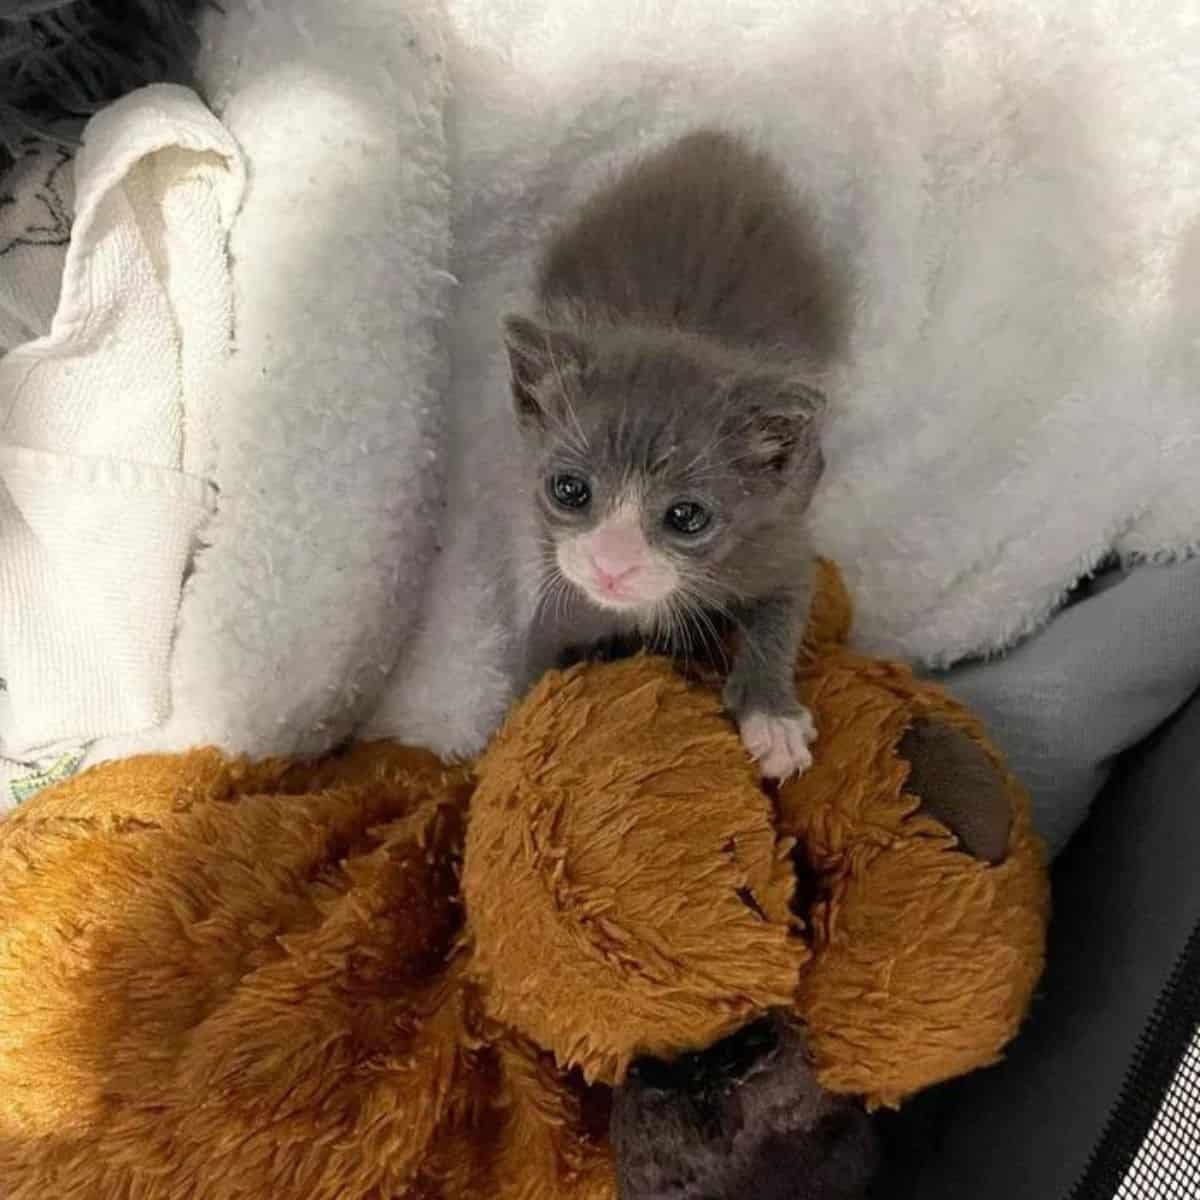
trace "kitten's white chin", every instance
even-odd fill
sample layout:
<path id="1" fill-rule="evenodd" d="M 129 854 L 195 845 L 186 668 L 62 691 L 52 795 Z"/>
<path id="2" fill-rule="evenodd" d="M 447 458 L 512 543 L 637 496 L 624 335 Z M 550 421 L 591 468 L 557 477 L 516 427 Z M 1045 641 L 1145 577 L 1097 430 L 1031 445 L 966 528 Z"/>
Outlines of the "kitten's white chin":
<path id="1" fill-rule="evenodd" d="M 662 586 L 656 581 L 654 587 L 631 587 L 615 591 L 600 588 L 591 577 L 563 571 L 567 577 L 593 605 L 603 610 L 626 615 L 649 615 L 667 600 L 674 585 Z"/>
<path id="2" fill-rule="evenodd" d="M 653 560 L 638 568 L 638 578 L 620 589 L 607 589 L 598 585 L 577 546 L 567 543 L 558 548 L 557 559 L 559 568 L 565 578 L 585 595 L 591 603 L 603 610 L 626 615 L 650 615 L 664 603 L 678 586 L 678 573 L 670 563 Z"/>
<path id="3" fill-rule="evenodd" d="M 638 598 L 597 591 L 589 587 L 578 585 L 592 604 L 604 610 L 634 616 L 645 616 L 652 612 L 656 606 L 656 602 Z"/>

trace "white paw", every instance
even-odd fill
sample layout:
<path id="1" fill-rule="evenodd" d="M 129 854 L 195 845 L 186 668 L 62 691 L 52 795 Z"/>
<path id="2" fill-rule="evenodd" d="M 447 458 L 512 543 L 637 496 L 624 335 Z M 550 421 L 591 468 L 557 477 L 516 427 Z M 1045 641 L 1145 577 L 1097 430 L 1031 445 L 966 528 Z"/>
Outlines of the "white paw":
<path id="1" fill-rule="evenodd" d="M 749 713 L 740 721 L 740 731 L 743 743 L 758 763 L 763 775 L 768 778 L 782 780 L 801 774 L 813 764 L 809 746 L 818 736 L 811 713 L 805 708 L 797 713 L 788 715 L 773 715 L 762 711 Z"/>

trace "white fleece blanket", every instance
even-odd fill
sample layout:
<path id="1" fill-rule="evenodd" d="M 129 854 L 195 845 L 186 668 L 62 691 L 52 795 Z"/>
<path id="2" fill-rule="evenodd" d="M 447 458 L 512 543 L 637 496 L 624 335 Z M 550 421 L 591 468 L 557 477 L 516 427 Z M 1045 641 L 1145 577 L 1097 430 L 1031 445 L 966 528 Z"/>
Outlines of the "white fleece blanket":
<path id="1" fill-rule="evenodd" d="M 462 471 L 451 486 L 450 551 L 428 598 L 424 621 L 374 727 L 450 749 L 471 749 L 500 712 L 505 643 L 499 635 L 521 604 L 511 573 L 514 535 L 496 515 L 505 502 L 512 443 L 496 316 L 522 299 L 532 253 L 545 232 L 624 157 L 701 122 L 750 130 L 787 163 L 846 287 L 844 344 L 832 371 L 827 483 L 813 513 L 821 549 L 842 563 L 854 592 L 862 646 L 939 665 L 1002 649 L 1046 620 L 1068 587 L 1107 553 L 1168 559 L 1200 544 L 1200 96 L 1195 83 L 1200 21 L 1180 4 L 1030 3 L 948 5 L 939 0 L 656 0 L 452 0 L 458 298 L 449 407 L 457 414 Z"/>
<path id="2" fill-rule="evenodd" d="M 200 68 L 207 98 L 247 156 L 250 185 L 231 240 L 237 349 L 216 381 L 222 396 L 214 477 L 221 498 L 184 594 L 172 663 L 172 714 L 154 733 L 97 742 L 88 761 L 149 749 L 209 743 L 252 754 L 321 752 L 350 734 L 377 703 L 421 603 L 439 529 L 445 474 L 448 274 L 450 208 L 445 129 L 446 79 L 443 14 L 434 0 L 345 0 L 244 0 L 211 12 Z"/>
<path id="3" fill-rule="evenodd" d="M 711 121 L 753 132 L 788 165 L 846 286 L 844 339 L 832 372 L 827 484 L 814 512 L 821 548 L 842 563 L 857 598 L 859 640 L 870 649 L 940 664 L 1001 649 L 1045 621 L 1072 582 L 1107 552 L 1151 558 L 1185 555 L 1200 541 L 1199 339 L 1200 295 L 1200 21 L 1178 0 L 947 4 L 940 0 L 477 0 L 244 1 L 211 22 L 207 73 L 213 105 L 247 152 L 252 184 L 233 242 L 239 352 L 229 364 L 216 470 L 221 502 L 184 598 L 172 667 L 174 711 L 157 744 L 211 741 L 256 752 L 323 749 L 348 732 L 388 733 L 453 754 L 477 749 L 508 705 L 525 600 L 519 563 L 526 532 L 513 498 L 512 433 L 496 324 L 502 310 L 521 301 L 532 251 L 547 229 L 619 161 L 692 125 Z"/>

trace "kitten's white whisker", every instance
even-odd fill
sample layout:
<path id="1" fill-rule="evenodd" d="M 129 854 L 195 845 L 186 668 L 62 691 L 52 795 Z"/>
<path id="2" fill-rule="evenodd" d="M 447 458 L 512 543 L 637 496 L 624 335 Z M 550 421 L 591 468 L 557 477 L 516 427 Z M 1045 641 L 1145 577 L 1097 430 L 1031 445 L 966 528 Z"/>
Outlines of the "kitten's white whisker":
<path id="1" fill-rule="evenodd" d="M 543 612 L 548 606 L 551 598 L 560 584 L 559 576 L 556 570 L 551 569 L 543 573 L 535 591 L 534 600 L 534 618 L 540 618 Z"/>
<path id="2" fill-rule="evenodd" d="M 682 652 L 683 663 L 685 671 L 690 666 L 692 646 L 691 628 L 686 607 L 681 612 L 681 602 L 686 606 L 686 600 L 679 592 L 667 597 L 673 630 L 672 639 L 677 641 Z"/>
<path id="3" fill-rule="evenodd" d="M 710 614 L 712 607 L 704 598 L 698 595 L 690 595 L 684 592 L 694 620 L 703 639 L 703 647 L 715 658 L 718 654 L 724 665 L 728 667 L 728 657 L 721 634 Z"/>
<path id="4" fill-rule="evenodd" d="M 709 571 L 701 569 L 690 576 L 686 586 L 691 592 L 707 609 L 732 622 L 736 620 L 732 606 L 742 597 L 736 592 L 731 593 L 731 585 L 729 581 L 719 579 Z"/>
<path id="5" fill-rule="evenodd" d="M 553 619 L 558 623 L 563 619 L 569 605 L 570 596 L 567 581 L 559 575 L 554 593 L 554 606 Z"/>

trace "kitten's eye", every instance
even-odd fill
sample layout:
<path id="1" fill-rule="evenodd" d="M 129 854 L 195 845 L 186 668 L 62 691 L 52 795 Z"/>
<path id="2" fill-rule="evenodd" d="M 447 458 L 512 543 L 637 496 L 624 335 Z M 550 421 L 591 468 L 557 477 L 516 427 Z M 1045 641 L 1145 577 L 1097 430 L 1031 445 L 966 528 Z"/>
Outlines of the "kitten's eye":
<path id="1" fill-rule="evenodd" d="M 553 477 L 550 482 L 550 492 L 554 500 L 562 507 L 575 510 L 584 508 L 591 500 L 591 491 L 587 481 L 580 477 L 568 474 L 560 474 Z"/>
<path id="2" fill-rule="evenodd" d="M 711 522 L 711 513 L 703 506 L 694 502 L 685 501 L 674 504 L 667 512 L 665 519 L 668 526 L 677 532 L 686 535 L 695 535 L 704 530 Z"/>

